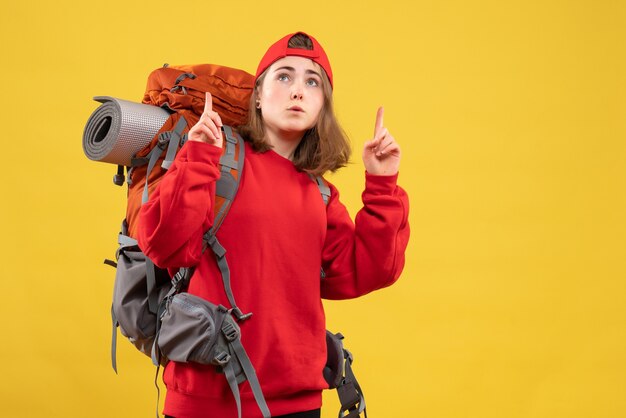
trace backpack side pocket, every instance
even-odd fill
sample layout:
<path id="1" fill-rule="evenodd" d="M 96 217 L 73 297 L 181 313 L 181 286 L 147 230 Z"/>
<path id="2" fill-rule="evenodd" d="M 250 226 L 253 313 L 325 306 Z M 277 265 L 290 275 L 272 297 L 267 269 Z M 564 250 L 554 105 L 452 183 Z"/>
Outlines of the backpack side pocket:
<path id="1" fill-rule="evenodd" d="M 194 362 L 202 364 L 214 364 L 214 348 L 220 333 L 221 327 L 227 312 L 225 308 L 217 306 L 197 296 L 183 292 L 175 295 L 167 302 L 167 306 L 162 316 L 158 339 L 158 345 L 161 351 L 168 359 L 179 362 Z"/>
<path id="2" fill-rule="evenodd" d="M 147 269 L 152 267 L 148 265 L 147 257 L 136 247 L 122 247 L 119 251 L 114 289 L 112 310 L 121 332 L 126 337 L 143 353 L 150 356 L 156 332 L 157 320 L 156 312 L 150 310 L 150 292 L 156 292 L 155 299 L 162 300 L 169 288 L 169 280 L 157 282 L 155 288 L 149 291 L 147 281 Z"/>

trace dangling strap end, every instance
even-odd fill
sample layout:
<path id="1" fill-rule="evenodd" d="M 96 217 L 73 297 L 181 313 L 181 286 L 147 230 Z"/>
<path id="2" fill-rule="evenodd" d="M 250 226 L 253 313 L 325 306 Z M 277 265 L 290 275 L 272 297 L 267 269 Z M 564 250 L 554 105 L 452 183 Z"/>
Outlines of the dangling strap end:
<path id="1" fill-rule="evenodd" d="M 115 261 L 108 259 L 104 259 L 103 263 L 107 265 L 111 266 L 115 268 L 117 268 L 117 263 Z"/>
<path id="2" fill-rule="evenodd" d="M 250 318 L 253 314 L 252 312 L 245 314 L 243 313 L 239 307 L 234 307 L 232 310 L 232 314 L 234 315 L 238 322 L 242 322 Z"/>
<path id="3" fill-rule="evenodd" d="M 114 175 L 113 179 L 113 183 L 118 186 L 122 186 L 123 185 L 125 180 L 124 171 L 124 166 L 122 165 L 118 165 L 118 169 L 117 174 Z"/>
<path id="4" fill-rule="evenodd" d="M 116 357 L 117 327 L 118 324 L 113 307 L 112 305 L 111 308 L 112 328 L 111 351 L 111 357 L 112 367 L 115 373 L 118 374 L 117 367 Z"/>
<path id="5" fill-rule="evenodd" d="M 158 379 L 160 367 L 160 364 L 157 366 L 154 383 L 157 391 L 156 413 L 156 418 L 160 418 L 159 412 L 160 392 L 160 388 L 158 384 Z"/>

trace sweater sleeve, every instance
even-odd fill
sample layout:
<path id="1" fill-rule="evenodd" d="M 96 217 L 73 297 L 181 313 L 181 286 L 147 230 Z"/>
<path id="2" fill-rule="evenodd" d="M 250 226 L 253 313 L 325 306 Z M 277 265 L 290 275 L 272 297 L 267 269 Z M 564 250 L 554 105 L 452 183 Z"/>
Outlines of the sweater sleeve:
<path id="1" fill-rule="evenodd" d="M 209 229 L 213 221 L 213 206 L 216 182 L 219 177 L 219 159 L 221 155 L 221 149 L 210 144 L 190 140 L 182 148 L 171 167 L 163 177 L 148 201 L 141 208 L 139 217 L 138 242 L 141 249 L 160 268 L 189 267 L 199 263 L 202 251 L 202 237 L 205 231 Z"/>
<path id="2" fill-rule="evenodd" d="M 345 207 L 339 200 L 338 191 L 331 185 L 331 197 L 327 209 L 327 232 L 322 257 L 322 263 L 325 275 L 321 282 L 321 294 L 324 299 L 343 299 L 354 298 L 393 284 L 398 278 L 404 266 L 406 249 L 410 232 L 408 221 L 409 200 L 406 192 L 396 184 L 398 176 L 377 176 L 366 173 L 366 186 L 362 195 L 363 207 L 358 213 L 353 223 Z"/>

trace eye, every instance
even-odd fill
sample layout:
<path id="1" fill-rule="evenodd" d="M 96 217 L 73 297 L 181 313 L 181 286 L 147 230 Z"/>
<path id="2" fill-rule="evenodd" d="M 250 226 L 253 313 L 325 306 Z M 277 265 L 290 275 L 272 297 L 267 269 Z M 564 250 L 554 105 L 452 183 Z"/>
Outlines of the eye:
<path id="1" fill-rule="evenodd" d="M 318 87 L 319 85 L 319 84 L 318 80 L 314 78 L 311 78 L 306 81 L 307 86 L 315 87 Z"/>
<path id="2" fill-rule="evenodd" d="M 290 80 L 290 76 L 288 74 L 284 73 L 281 73 L 277 75 L 277 80 L 280 81 L 288 81 Z"/>

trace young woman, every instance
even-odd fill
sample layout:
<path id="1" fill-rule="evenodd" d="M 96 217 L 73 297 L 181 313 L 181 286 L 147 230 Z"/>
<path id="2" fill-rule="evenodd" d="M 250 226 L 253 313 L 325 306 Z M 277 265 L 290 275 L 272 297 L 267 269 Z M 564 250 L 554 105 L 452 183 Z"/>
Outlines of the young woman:
<path id="1" fill-rule="evenodd" d="M 241 323 L 242 342 L 254 366 L 272 417 L 320 417 L 321 392 L 328 387 L 322 373 L 326 361 L 325 320 L 321 299 L 344 299 L 357 297 L 394 283 L 401 273 L 409 235 L 407 194 L 396 184 L 401 149 L 383 124 L 382 107 L 376 114 L 374 138 L 365 144 L 362 155 L 366 170 L 363 206 L 353 223 L 334 186 L 328 204 L 324 203 L 313 177 L 345 166 L 350 154 L 348 142 L 333 113 L 332 97 L 333 81 L 330 63 L 320 44 L 312 37 L 300 32 L 288 35 L 271 46 L 259 64 L 248 123 L 238 130 L 246 141 L 245 162 L 237 195 L 217 235 L 227 253 L 234 295 L 241 310 L 255 314 Z M 197 124 L 189 131 L 188 140 L 151 198 L 142 208 L 138 238 L 141 248 L 159 267 L 195 266 L 188 291 L 214 303 L 229 306 L 215 258 L 210 251 L 202 253 L 202 235 L 212 225 L 215 184 L 220 175 L 219 161 L 223 141 L 220 116 L 211 108 L 211 96 L 207 94 L 205 111 Z M 216 372 L 214 367 L 192 363 L 169 362 L 164 372 L 166 387 L 165 414 L 178 418 L 237 417 L 236 405 L 224 375 Z M 240 386 L 243 417 L 250 418 L 262 416 L 247 382 Z"/>

